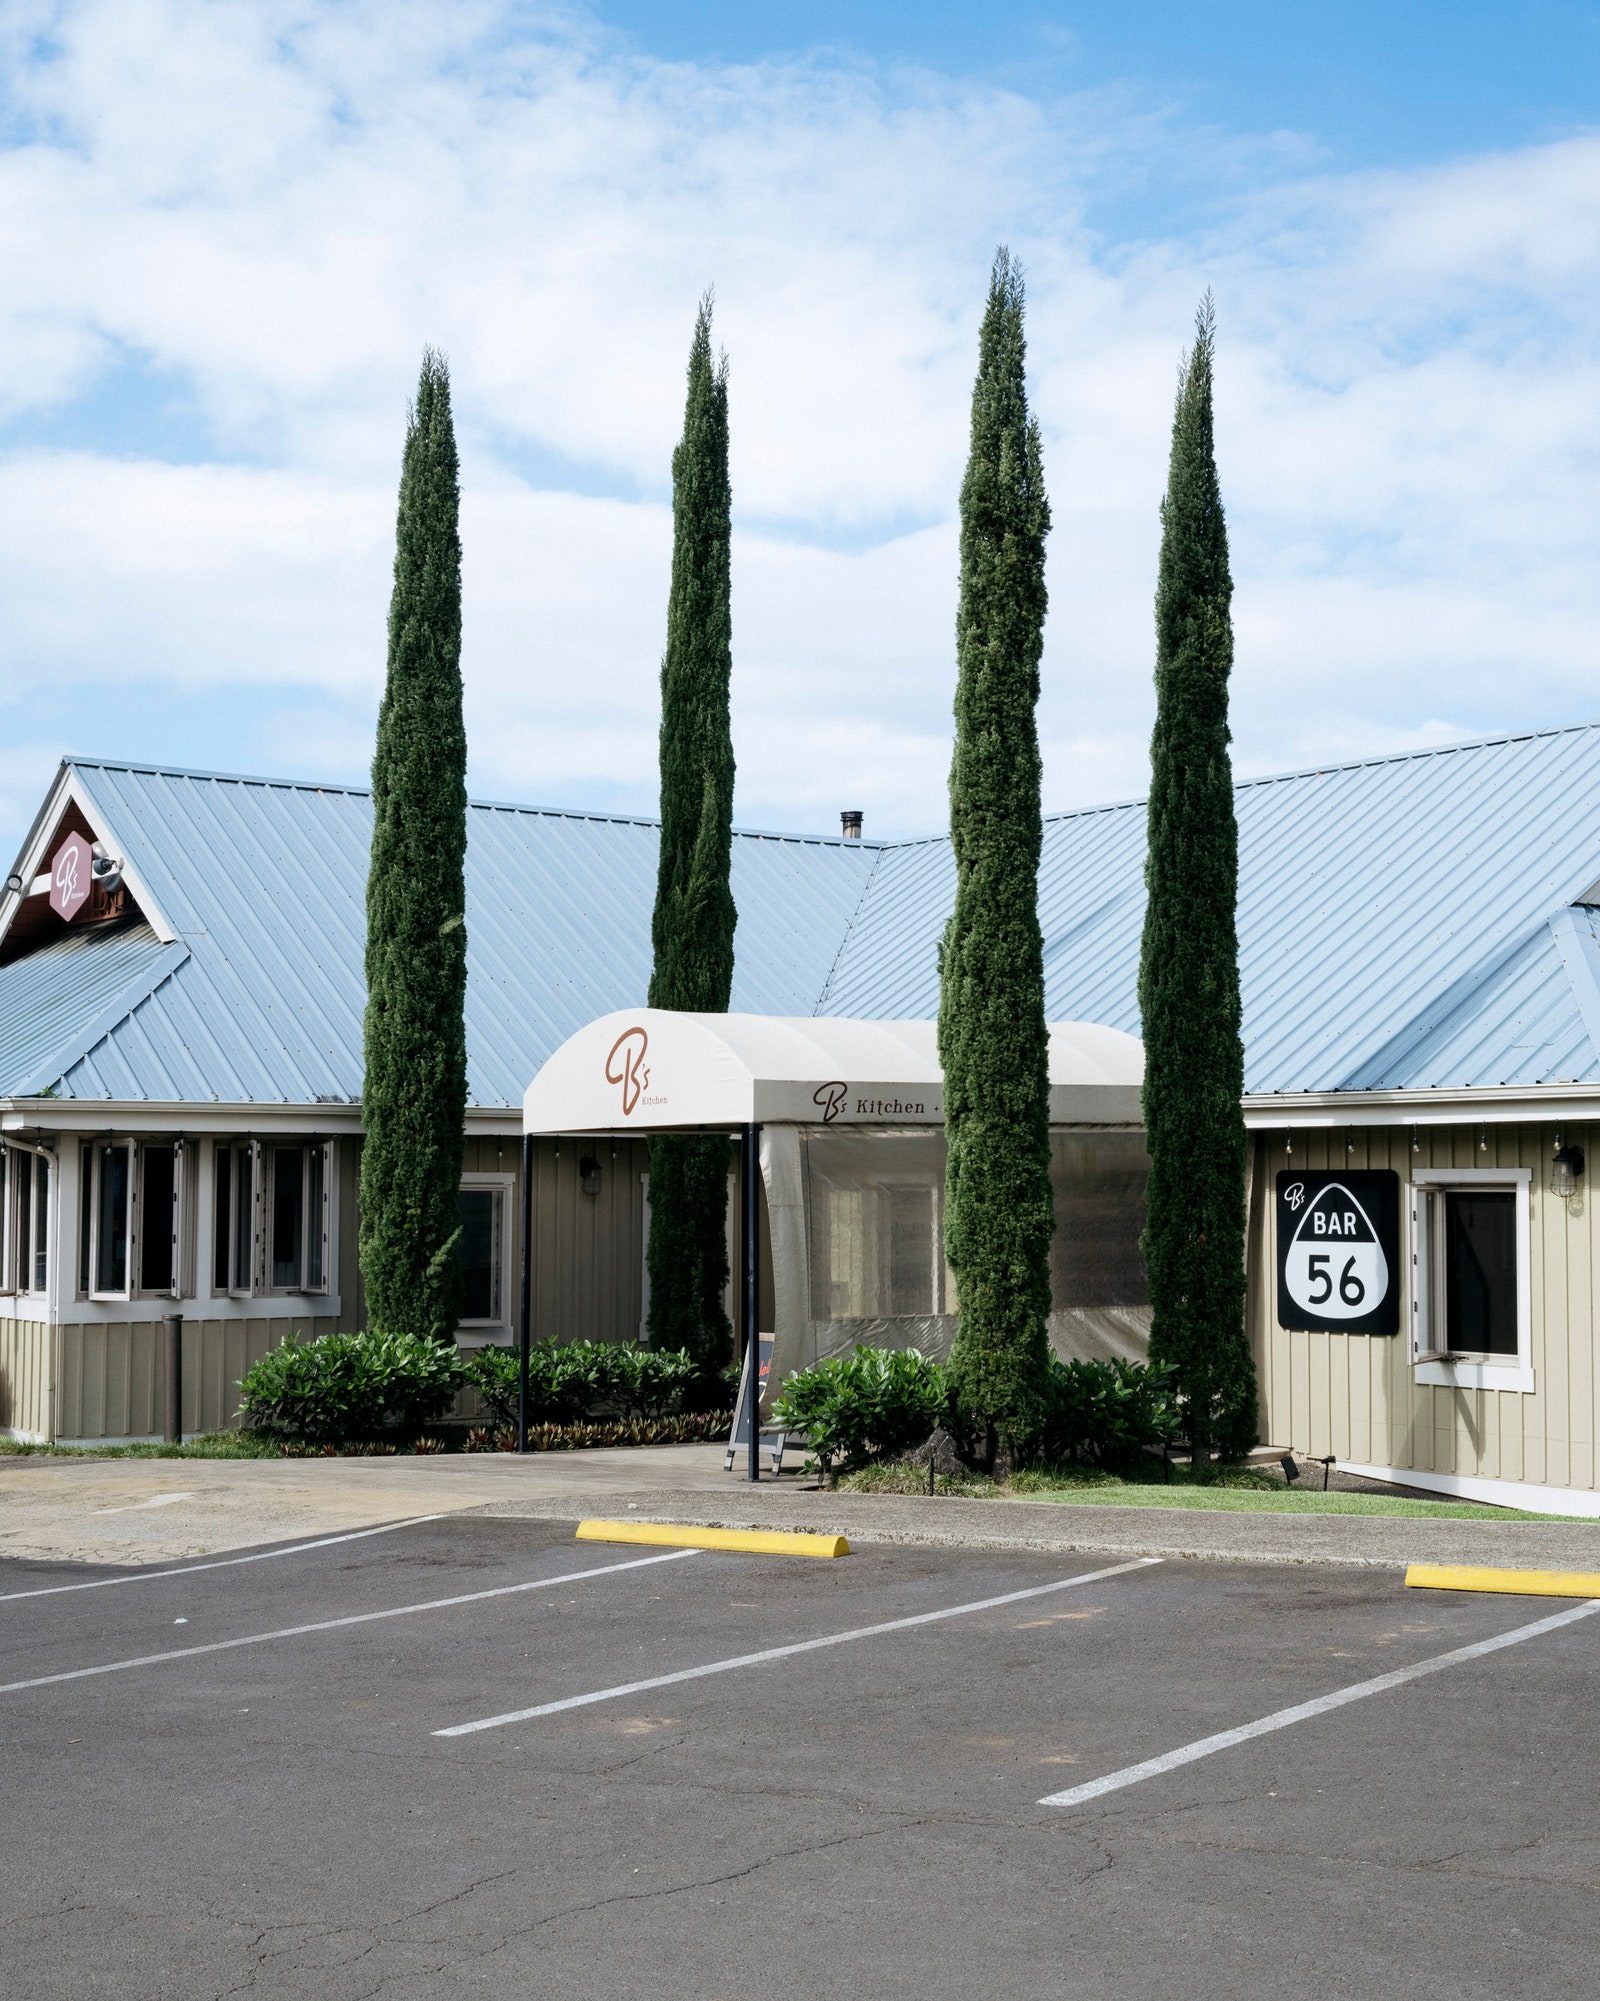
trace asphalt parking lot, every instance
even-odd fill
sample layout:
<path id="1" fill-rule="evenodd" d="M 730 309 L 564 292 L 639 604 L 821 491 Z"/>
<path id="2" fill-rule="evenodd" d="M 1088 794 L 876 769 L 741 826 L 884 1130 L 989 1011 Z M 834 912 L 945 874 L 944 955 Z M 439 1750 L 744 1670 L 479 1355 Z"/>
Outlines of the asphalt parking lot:
<path id="1" fill-rule="evenodd" d="M 1600 1936 L 1600 1749 L 1594 1728 L 1600 1619 L 1583 1617 L 1072 1805 L 1040 1802 L 1320 1696 L 1573 1611 L 1571 1602 L 1406 1592 L 1396 1571 L 1114 1560 L 1019 1551 L 871 1547 L 834 1562 L 576 1544 L 569 1524 L 460 1516 L 179 1573 L 0 1564 L 0 1718 L 7 1841 L 0 1909 L 4 1992 L 18 2001 L 90 2001 L 90 1997 L 681 1996 L 706 2001 L 791 1990 L 809 1997 L 1148 1997 L 1198 1990 L 1248 1997 L 1590 1997 Z"/>

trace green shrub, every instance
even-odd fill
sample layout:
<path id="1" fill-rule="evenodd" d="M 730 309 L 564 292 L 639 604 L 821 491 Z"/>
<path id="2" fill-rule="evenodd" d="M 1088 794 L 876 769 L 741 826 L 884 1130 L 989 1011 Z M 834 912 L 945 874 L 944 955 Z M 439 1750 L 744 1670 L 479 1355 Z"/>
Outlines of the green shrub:
<path id="1" fill-rule="evenodd" d="M 459 1389 L 460 1371 L 454 1346 L 413 1334 L 368 1334 L 335 1333 L 305 1343 L 286 1338 L 249 1369 L 239 1384 L 242 1400 L 238 1415 L 258 1432 L 313 1443 L 373 1438 L 390 1432 L 412 1437 L 445 1414 Z"/>
<path id="2" fill-rule="evenodd" d="M 1040 1456 L 1048 1460 L 1070 1460 L 1112 1471 L 1125 1466 L 1146 1446 L 1163 1444 L 1176 1436 L 1181 1426 L 1172 1368 L 1119 1359 L 1065 1362 L 1053 1357 L 1050 1364 L 1047 1425 L 1040 1443 Z"/>
<path id="3" fill-rule="evenodd" d="M 770 1411 L 769 1423 L 804 1434 L 825 1466 L 840 1458 L 849 1464 L 870 1456 L 892 1456 L 922 1441 L 945 1418 L 949 1399 L 945 1369 L 915 1349 L 889 1350 L 858 1345 L 854 1355 L 829 1359 L 788 1376 Z"/>
<path id="4" fill-rule="evenodd" d="M 718 1378 L 706 1379 L 687 1351 L 657 1351 L 618 1344 L 580 1342 L 535 1344 L 529 1351 L 529 1425 L 568 1426 L 598 1417 L 649 1421 L 687 1411 L 725 1408 L 728 1399 Z M 465 1359 L 464 1372 L 498 1425 L 516 1425 L 518 1406 L 519 1357 L 516 1348 L 485 1347 Z"/>

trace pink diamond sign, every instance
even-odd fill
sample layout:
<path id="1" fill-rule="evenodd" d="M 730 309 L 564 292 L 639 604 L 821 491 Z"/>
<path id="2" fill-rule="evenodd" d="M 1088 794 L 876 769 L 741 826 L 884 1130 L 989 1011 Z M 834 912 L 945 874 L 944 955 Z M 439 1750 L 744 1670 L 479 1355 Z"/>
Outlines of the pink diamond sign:
<path id="1" fill-rule="evenodd" d="M 89 899 L 92 875 L 92 849 L 79 833 L 72 832 L 56 851 L 51 870 L 49 898 L 50 907 L 64 920 L 70 922 Z"/>

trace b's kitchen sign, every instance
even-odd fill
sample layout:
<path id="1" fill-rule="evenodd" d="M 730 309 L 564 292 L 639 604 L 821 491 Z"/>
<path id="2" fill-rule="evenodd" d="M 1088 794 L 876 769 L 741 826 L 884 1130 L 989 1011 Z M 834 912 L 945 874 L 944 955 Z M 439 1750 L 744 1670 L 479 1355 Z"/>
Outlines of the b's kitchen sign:
<path id="1" fill-rule="evenodd" d="M 1342 1172 L 1279 1172 L 1276 1181 L 1278 1261 L 1277 1323 L 1284 1329 L 1391 1335 L 1399 1333 L 1401 1269 L 1399 1176 L 1393 1171 L 1350 1170 Z"/>

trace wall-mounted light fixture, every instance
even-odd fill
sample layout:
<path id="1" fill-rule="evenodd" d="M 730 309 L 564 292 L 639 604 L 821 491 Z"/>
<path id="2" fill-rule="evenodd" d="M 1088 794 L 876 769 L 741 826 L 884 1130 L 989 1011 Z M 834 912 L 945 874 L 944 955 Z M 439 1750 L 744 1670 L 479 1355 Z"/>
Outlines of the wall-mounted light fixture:
<path id="1" fill-rule="evenodd" d="M 1570 1197 L 1578 1192 L 1578 1183 L 1584 1172 L 1585 1160 L 1583 1148 L 1576 1146 L 1558 1144 L 1553 1156 L 1551 1176 L 1551 1193 L 1561 1197 Z"/>
<path id="2" fill-rule="evenodd" d="M 593 1154 L 583 1154 L 578 1162 L 581 1190 L 586 1196 L 598 1197 L 601 1189 L 602 1169 L 600 1161 Z"/>

